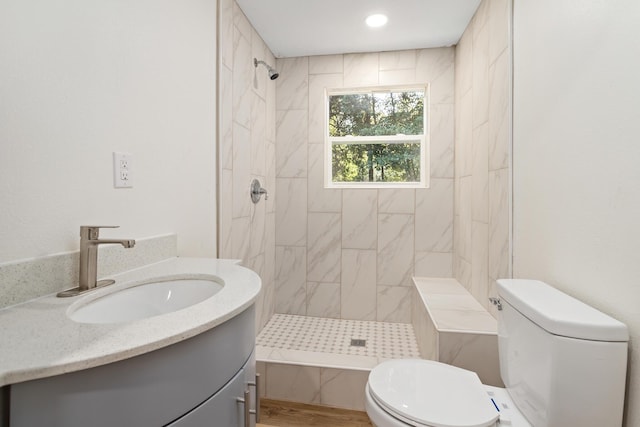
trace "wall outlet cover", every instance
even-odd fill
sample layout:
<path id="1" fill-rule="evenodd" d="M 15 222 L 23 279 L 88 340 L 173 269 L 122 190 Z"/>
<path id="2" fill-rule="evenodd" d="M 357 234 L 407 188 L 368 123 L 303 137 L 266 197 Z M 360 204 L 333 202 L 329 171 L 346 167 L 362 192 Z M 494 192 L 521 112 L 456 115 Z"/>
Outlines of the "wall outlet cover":
<path id="1" fill-rule="evenodd" d="M 133 188 L 132 159 L 132 153 L 114 152 L 113 157 L 114 188 Z"/>

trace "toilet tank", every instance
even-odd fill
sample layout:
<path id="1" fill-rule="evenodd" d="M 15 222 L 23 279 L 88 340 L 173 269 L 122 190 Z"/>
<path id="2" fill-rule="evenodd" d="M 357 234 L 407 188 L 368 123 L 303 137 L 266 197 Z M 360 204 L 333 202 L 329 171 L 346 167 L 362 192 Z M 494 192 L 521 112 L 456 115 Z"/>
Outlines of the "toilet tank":
<path id="1" fill-rule="evenodd" d="M 622 422 L 627 362 L 628 329 L 624 324 L 540 281 L 515 279 L 498 280 L 498 290 L 501 306 L 498 319 L 499 352 L 501 377 L 510 395 L 518 408 L 534 427 L 592 427 L 621 426 Z"/>

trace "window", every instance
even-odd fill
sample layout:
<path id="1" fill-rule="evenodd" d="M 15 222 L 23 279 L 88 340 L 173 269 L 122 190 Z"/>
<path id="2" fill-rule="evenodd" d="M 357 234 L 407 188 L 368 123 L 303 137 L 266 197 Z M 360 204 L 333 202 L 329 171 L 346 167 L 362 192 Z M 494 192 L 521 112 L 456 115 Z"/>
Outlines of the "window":
<path id="1" fill-rule="evenodd" d="M 427 158 L 426 87 L 404 87 L 349 90 L 327 90 L 326 155 L 326 187 L 423 187 L 427 186 L 428 168 Z"/>

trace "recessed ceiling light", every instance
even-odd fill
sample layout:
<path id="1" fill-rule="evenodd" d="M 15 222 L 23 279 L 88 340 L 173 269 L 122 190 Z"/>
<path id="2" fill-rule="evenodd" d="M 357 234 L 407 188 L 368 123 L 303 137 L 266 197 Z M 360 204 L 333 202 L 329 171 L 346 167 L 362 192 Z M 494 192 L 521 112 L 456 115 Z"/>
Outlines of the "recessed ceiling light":
<path id="1" fill-rule="evenodd" d="M 374 28 L 383 26 L 387 23 L 388 19 L 387 15 L 381 14 L 373 14 L 369 16 L 368 16 L 365 21 L 368 26 Z"/>

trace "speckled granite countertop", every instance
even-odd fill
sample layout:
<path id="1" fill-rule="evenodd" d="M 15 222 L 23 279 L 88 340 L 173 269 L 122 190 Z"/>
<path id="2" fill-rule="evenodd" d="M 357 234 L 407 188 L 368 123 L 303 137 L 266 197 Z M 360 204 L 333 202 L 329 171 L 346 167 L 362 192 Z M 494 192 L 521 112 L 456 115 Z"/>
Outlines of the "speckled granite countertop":
<path id="1" fill-rule="evenodd" d="M 111 277 L 117 283 L 78 297 L 62 298 L 50 295 L 0 310 L 0 386 L 91 368 L 146 353 L 175 343 L 197 335 L 222 323 L 248 308 L 255 300 L 260 290 L 261 280 L 253 271 L 237 265 L 237 261 L 193 258 L 173 258 Z M 184 309 L 170 313 L 131 322 L 110 324 L 90 324 L 76 323 L 67 317 L 67 310 L 74 303 L 83 298 L 91 298 L 154 279 L 170 276 L 185 276 L 206 275 L 215 276 L 224 286 L 214 297 Z"/>

